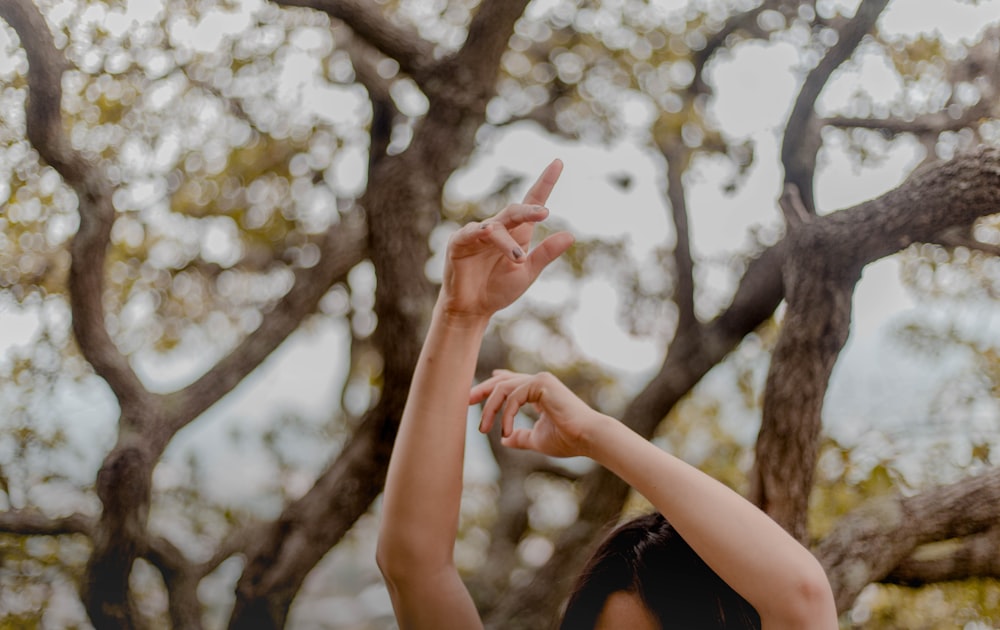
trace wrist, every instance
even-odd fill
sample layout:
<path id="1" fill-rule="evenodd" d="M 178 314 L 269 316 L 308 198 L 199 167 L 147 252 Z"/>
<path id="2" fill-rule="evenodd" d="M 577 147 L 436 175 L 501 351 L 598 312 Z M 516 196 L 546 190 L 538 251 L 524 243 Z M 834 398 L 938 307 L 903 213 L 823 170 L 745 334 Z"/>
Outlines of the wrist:
<path id="1" fill-rule="evenodd" d="M 447 328 L 480 333 L 485 332 L 490 320 L 490 316 L 485 314 L 473 313 L 457 310 L 449 307 L 445 300 L 439 300 L 435 306 L 433 315 L 434 319 Z"/>
<path id="2" fill-rule="evenodd" d="M 581 434 L 581 446 L 582 454 L 600 464 L 604 465 L 607 455 L 608 446 L 613 442 L 622 430 L 628 431 L 629 429 L 617 419 L 592 409 L 593 417 L 587 425 L 587 429 Z"/>

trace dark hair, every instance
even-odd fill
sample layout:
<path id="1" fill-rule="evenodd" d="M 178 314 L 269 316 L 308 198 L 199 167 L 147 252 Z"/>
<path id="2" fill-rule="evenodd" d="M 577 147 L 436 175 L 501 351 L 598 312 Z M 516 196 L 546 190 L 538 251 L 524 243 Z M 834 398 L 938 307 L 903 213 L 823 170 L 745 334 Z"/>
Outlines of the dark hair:
<path id="1" fill-rule="evenodd" d="M 653 513 L 629 521 L 612 532 L 599 547 L 580 576 L 569 600 L 560 628 L 564 630 L 592 630 L 609 596 L 620 591 L 636 594 L 663 628 L 687 630 L 732 629 L 761 629 L 760 620 L 756 610 L 717 575 L 688 545 L 660 513 Z"/>

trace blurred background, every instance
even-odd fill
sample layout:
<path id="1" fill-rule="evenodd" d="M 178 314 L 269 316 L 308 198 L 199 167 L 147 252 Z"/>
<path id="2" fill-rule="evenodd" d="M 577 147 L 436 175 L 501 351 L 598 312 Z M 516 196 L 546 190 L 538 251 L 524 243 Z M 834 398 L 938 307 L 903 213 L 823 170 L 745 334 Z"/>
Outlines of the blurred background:
<path id="1" fill-rule="evenodd" d="M 394 628 L 391 606 L 374 562 L 380 476 L 342 472 L 362 434 L 383 466 L 396 392 L 434 295 L 448 234 L 517 200 L 552 158 L 566 163 L 545 229 L 569 229 L 578 242 L 518 303 L 497 316 L 484 349 L 482 369 L 552 370 L 598 408 L 620 417 L 650 384 L 691 320 L 707 325 L 726 313 L 751 264 L 781 241 L 786 225 L 777 203 L 785 181 L 799 183 L 807 210 L 823 216 L 882 195 L 923 165 L 1000 139 L 997 111 L 1000 3 L 988 0 L 890 0 L 844 52 L 865 3 L 847 0 L 534 0 L 495 23 L 511 25 L 499 50 L 474 50 L 467 35 L 486 0 L 389 0 L 374 2 L 227 0 L 4 0 L 0 57 L 0 509 L 0 628 L 90 628 L 100 554 L 116 547 L 100 537 L 115 528 L 97 479 L 124 445 L 162 425 L 171 429 L 150 448 L 148 493 L 138 502 L 143 541 L 124 575 L 128 613 L 145 628 L 182 627 L 184 597 L 205 629 L 226 627 L 243 601 L 268 600 L 249 575 L 266 575 L 276 523 L 320 532 L 326 517 L 302 516 L 306 508 L 358 493 L 353 509 L 328 507 L 342 519 L 283 587 L 277 626 L 347 630 Z M 861 503 L 896 491 L 908 495 L 989 469 L 1000 438 L 997 221 L 987 218 L 968 228 L 969 240 L 916 245 L 867 266 L 854 294 L 851 334 L 825 394 L 824 429 L 809 512 L 809 534 L 818 541 Z M 579 520 L 589 463 L 511 460 L 471 429 L 458 561 L 486 618 L 496 615 L 569 545 L 559 538 Z M 657 443 L 746 493 L 772 349 L 780 332 L 783 306 L 776 304 L 660 411 L 648 434 Z M 996 546 L 992 572 L 915 587 L 872 583 L 842 614 L 843 628 L 1000 628 Z M 63 65 L 58 142 L 29 136 L 30 113 L 47 95 L 30 85 L 29 28 L 12 17 L 15 5 L 34 5 Z M 90 181 L 102 181 L 111 218 L 97 257 L 71 250 Z M 110 339 L 81 344 L 72 323 L 90 312 Z M 393 297 L 417 300 L 412 329 L 395 325 Z M 825 71 L 803 123 L 793 113 L 809 81 Z M 88 264 L 104 279 L 97 296 L 71 270 Z M 78 155 L 91 170 L 83 177 L 50 155 Z M 408 340 L 398 346 L 378 336 L 385 321 Z M 394 272 L 395 263 L 422 277 L 413 291 Z M 623 511 L 644 510 L 642 497 L 629 496 Z M 212 391 L 201 408 L 181 396 Z M 170 576 L 193 576 L 194 585 L 178 586 Z M 402 240 L 379 237 L 398 224 Z"/>

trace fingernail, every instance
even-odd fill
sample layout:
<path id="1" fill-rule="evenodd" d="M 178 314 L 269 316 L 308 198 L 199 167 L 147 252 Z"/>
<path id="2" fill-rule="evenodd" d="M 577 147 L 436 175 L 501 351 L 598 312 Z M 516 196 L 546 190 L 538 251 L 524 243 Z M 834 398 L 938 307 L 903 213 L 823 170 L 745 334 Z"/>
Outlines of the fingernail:
<path id="1" fill-rule="evenodd" d="M 524 253 L 520 247 L 515 247 L 512 251 L 513 257 L 518 260 L 524 256 Z"/>

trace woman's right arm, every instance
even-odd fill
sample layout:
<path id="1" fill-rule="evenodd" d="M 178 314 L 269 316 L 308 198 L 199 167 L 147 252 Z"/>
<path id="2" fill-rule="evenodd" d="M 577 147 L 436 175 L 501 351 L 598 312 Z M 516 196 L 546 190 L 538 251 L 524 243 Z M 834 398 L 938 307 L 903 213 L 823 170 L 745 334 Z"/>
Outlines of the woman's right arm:
<path id="1" fill-rule="evenodd" d="M 458 530 L 468 407 L 466 403 L 483 334 L 492 314 L 510 304 L 530 286 L 543 269 L 571 245 L 573 239 L 568 233 L 553 233 L 529 250 L 534 224 L 549 215 L 544 205 L 562 169 L 561 162 L 555 161 L 546 169 L 521 204 L 513 204 L 485 222 L 467 224 L 449 239 L 441 290 L 414 373 L 388 469 L 376 557 L 386 581 L 399 626 L 403 629 L 481 628 L 479 616 L 455 566 L 453 552 Z"/>
<path id="2" fill-rule="evenodd" d="M 696 553 L 724 580 L 759 612 L 764 630 L 804 629 L 835 630 L 838 626 L 836 610 L 828 579 L 816 558 L 767 515 L 736 492 L 696 468 L 654 446 L 619 421 L 592 410 L 551 374 L 529 376 L 503 371 L 472 389 L 470 402 L 485 401 L 481 430 L 489 430 L 495 413 L 501 411 L 505 446 L 533 450 L 557 457 L 586 455 L 606 467 L 642 494 L 660 511 Z M 531 403 L 542 413 L 532 429 L 512 429 L 514 416 L 522 405 Z"/>

